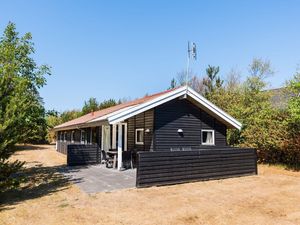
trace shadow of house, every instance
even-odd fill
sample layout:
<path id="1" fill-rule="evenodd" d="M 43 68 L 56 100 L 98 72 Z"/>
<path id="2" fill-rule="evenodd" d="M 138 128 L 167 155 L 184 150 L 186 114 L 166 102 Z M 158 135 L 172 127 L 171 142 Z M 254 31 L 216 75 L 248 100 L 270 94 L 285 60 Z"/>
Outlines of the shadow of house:
<path id="1" fill-rule="evenodd" d="M 81 179 L 72 179 L 71 176 L 66 176 L 62 173 L 75 172 L 80 168 L 70 168 L 63 165 L 62 166 L 44 167 L 41 164 L 34 167 L 28 168 L 24 168 L 21 172 L 17 174 L 21 179 L 23 181 L 21 187 L 17 189 L 7 191 L 0 193 L 0 212 L 6 210 L 13 209 L 15 205 L 23 201 L 39 198 L 48 195 L 50 195 L 59 191 L 67 189 L 69 186 L 70 182 L 75 183 L 81 182 Z"/>

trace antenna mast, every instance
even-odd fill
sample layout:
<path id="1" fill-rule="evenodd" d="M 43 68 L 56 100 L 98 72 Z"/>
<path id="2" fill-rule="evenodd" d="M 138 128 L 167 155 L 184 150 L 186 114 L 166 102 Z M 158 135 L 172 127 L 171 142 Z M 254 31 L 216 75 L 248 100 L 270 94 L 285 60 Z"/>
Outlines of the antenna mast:
<path id="1" fill-rule="evenodd" d="M 188 41 L 187 62 L 186 78 L 186 87 L 188 87 L 189 72 L 190 68 L 189 69 L 190 65 L 190 60 L 191 58 L 195 60 L 197 59 L 196 45 L 193 41 L 190 46 L 190 42 Z"/>

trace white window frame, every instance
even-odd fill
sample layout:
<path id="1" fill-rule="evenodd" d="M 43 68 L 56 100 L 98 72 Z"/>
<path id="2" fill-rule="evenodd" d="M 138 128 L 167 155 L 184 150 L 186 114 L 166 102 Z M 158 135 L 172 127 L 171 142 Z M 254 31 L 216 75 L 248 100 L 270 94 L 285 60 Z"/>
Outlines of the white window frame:
<path id="1" fill-rule="evenodd" d="M 211 129 L 205 129 L 201 130 L 201 145 L 209 145 L 210 146 L 215 145 L 215 130 Z M 203 132 L 212 132 L 212 135 L 213 143 L 203 143 Z"/>
<path id="2" fill-rule="evenodd" d="M 63 136 L 64 140 L 65 143 L 67 140 L 67 132 L 64 132 Z"/>
<path id="3" fill-rule="evenodd" d="M 143 140 L 144 138 L 145 133 L 144 135 L 144 128 L 138 128 L 136 129 L 135 130 L 135 144 L 139 145 L 143 145 L 144 143 L 144 139 L 142 142 L 138 142 L 137 138 L 137 134 L 140 130 L 141 131 L 143 132 Z"/>
<path id="4" fill-rule="evenodd" d="M 74 137 L 75 131 L 71 131 L 71 143 L 74 143 Z"/>

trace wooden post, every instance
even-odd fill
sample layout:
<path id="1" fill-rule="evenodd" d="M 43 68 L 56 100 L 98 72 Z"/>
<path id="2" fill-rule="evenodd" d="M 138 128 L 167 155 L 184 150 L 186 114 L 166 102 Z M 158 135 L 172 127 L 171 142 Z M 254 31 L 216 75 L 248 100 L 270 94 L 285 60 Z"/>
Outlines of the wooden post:
<path id="1" fill-rule="evenodd" d="M 117 125 L 118 133 L 118 147 L 117 145 L 118 153 L 118 170 L 121 170 L 122 166 L 122 125 L 120 124 Z"/>

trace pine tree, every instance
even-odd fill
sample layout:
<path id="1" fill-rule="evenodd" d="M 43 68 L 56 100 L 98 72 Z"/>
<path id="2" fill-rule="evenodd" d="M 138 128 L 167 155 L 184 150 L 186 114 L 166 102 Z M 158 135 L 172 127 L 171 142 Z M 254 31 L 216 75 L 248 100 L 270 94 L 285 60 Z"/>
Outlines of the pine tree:
<path id="1" fill-rule="evenodd" d="M 8 161 L 9 157 L 15 152 L 15 143 L 34 141 L 45 138 L 46 134 L 46 129 L 45 112 L 42 100 L 37 90 L 46 84 L 45 74 L 50 74 L 50 70 L 47 66 L 43 65 L 39 67 L 31 57 L 34 51 L 31 34 L 27 33 L 21 38 L 16 31 L 15 24 L 10 22 L 6 28 L 3 35 L 0 40 L 0 129 L 0 192 L 18 184 L 18 180 L 12 176 L 22 167 L 23 163 L 18 161 L 12 162 Z"/>
<path id="2" fill-rule="evenodd" d="M 98 110 L 98 106 L 99 104 L 97 100 L 96 99 L 96 98 L 91 97 L 89 100 L 84 102 L 84 105 L 82 109 L 82 115 L 84 115 L 94 111 L 97 111 Z"/>

